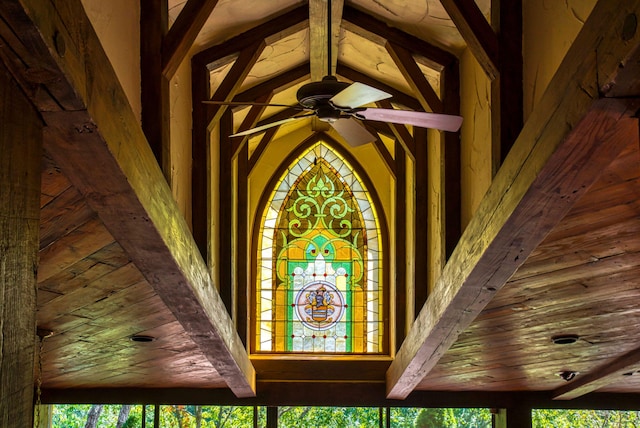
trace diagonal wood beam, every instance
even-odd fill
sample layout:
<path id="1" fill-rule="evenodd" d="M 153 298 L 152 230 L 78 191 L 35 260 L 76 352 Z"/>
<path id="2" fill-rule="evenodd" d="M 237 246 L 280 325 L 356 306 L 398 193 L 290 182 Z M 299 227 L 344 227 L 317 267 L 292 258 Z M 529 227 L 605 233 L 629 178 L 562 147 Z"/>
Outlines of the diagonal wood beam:
<path id="1" fill-rule="evenodd" d="M 250 175 L 253 169 L 260 158 L 264 152 L 267 146 L 273 139 L 279 128 L 279 126 L 274 126 L 266 131 L 262 137 L 258 145 L 250 157 L 249 161 L 247 174 Z"/>
<path id="2" fill-rule="evenodd" d="M 248 47 L 242 51 L 210 100 L 221 101 L 232 101 L 253 66 L 257 62 L 265 47 L 265 42 L 262 40 Z M 213 126 L 220 118 L 226 109 L 226 105 L 208 105 L 207 120 L 207 127 L 210 131 Z"/>
<path id="3" fill-rule="evenodd" d="M 391 42 L 387 42 L 385 47 L 396 65 L 415 94 L 420 102 L 424 110 L 439 113 L 443 113 L 443 105 L 438 95 L 429 83 L 415 61 L 411 53 L 406 49 Z"/>
<path id="4" fill-rule="evenodd" d="M 618 65 L 637 62 L 640 56 L 640 34 L 636 33 L 625 42 L 619 35 L 628 14 L 640 15 L 640 0 L 633 0 L 623 4 L 599 1 L 566 56 L 540 102 L 522 131 L 454 251 L 395 359 L 387 372 L 387 394 L 389 398 L 404 399 L 432 369 L 443 355 L 541 241 L 630 140 L 637 141 L 638 137 L 635 100 L 626 98 L 598 99 L 614 82 L 626 86 L 624 79 L 637 79 L 625 73 Z"/>
<path id="5" fill-rule="evenodd" d="M 445 9 L 466 42 L 468 47 L 487 75 L 491 80 L 495 79 L 499 74 L 499 56 L 498 39 L 496 35 L 474 0 L 441 0 L 441 4 Z"/>
<path id="6" fill-rule="evenodd" d="M 58 8 L 55 0 L 6 0 L 2 10 L 21 11 L 21 16 L 10 22 L 22 43 L 38 54 L 59 89 L 63 83 L 69 89 L 58 92 L 65 97 L 77 97 L 67 105 L 81 105 L 85 108 L 51 111 L 36 103 L 46 124 L 45 139 L 46 150 L 54 154 L 56 162 L 66 171 L 71 182 L 78 188 L 154 289 L 238 398 L 255 396 L 255 371 L 196 246 L 187 224 L 183 218 L 117 78 L 85 13 L 80 0 L 68 0 L 62 9 Z M 59 53 L 64 43 L 64 54 Z"/>
<path id="7" fill-rule="evenodd" d="M 188 0 L 162 42 L 161 58 L 162 56 L 162 72 L 165 78 L 169 80 L 173 77 L 179 66 L 188 53 L 194 41 L 218 2 L 218 0 Z"/>
<path id="8" fill-rule="evenodd" d="M 303 29 L 308 24 L 308 7 L 303 5 L 271 20 L 230 39 L 222 44 L 210 47 L 194 55 L 191 61 L 197 64 L 204 65 L 212 63 L 239 52 L 259 42 L 266 40 L 277 35 L 283 36 L 292 34 Z"/>
<path id="9" fill-rule="evenodd" d="M 338 54 L 339 41 L 342 12 L 344 4 L 344 0 L 309 0 L 310 56 L 310 72 L 312 81 L 320 81 L 325 75 L 335 75 L 335 71 Z M 332 35 L 328 33 L 329 30 L 328 25 L 330 19 Z M 329 17 L 328 5 L 329 1 L 331 5 L 331 12 Z M 331 58 L 329 58 L 329 44 L 331 51 Z"/>
<path id="10" fill-rule="evenodd" d="M 629 376 L 635 373 L 640 367 L 640 348 L 637 348 L 615 359 L 605 366 L 600 367 L 589 373 L 576 377 L 576 379 L 565 385 L 557 389 L 553 393 L 553 398 L 557 400 L 571 400 L 589 393 L 614 382 L 622 381 L 625 376 Z"/>
<path id="11" fill-rule="evenodd" d="M 238 132 L 246 131 L 256 126 L 261 116 L 267 107 L 263 105 L 255 105 L 250 108 L 249 112 L 245 117 L 243 121 L 238 128 Z M 233 143 L 232 148 L 232 159 L 236 158 L 239 152 L 247 142 L 250 136 L 246 135 L 241 137 L 236 137 L 232 139 Z M 269 103 L 273 95 L 272 93 L 257 98 L 256 102 L 263 104 Z"/>
<path id="12" fill-rule="evenodd" d="M 388 123 L 389 127 L 407 155 L 409 156 L 412 162 L 415 162 L 415 141 L 413 137 L 405 125 L 402 124 Z M 393 108 L 391 104 L 388 100 L 382 100 L 376 103 L 379 107 L 389 109 Z M 398 155 L 396 153 L 396 158 Z"/>

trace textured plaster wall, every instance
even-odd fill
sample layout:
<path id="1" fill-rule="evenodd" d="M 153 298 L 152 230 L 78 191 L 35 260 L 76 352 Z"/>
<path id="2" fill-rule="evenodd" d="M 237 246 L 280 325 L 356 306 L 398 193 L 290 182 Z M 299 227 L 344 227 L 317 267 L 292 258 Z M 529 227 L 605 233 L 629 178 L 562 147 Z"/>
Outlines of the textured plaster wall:
<path id="1" fill-rule="evenodd" d="M 192 132 L 191 81 L 191 71 L 190 60 L 188 59 L 183 62 L 170 82 L 170 131 L 171 165 L 170 179 L 172 192 L 181 212 L 191 226 L 191 203 L 192 189 L 191 180 L 192 158 L 191 144 Z M 215 162 L 211 165 L 217 165 L 217 157 Z"/>
<path id="2" fill-rule="evenodd" d="M 129 0 L 81 0 L 88 16 L 118 77 L 136 117 L 140 120 L 141 114 L 140 73 L 140 34 L 139 30 L 140 16 L 140 3 Z"/>
<path id="3" fill-rule="evenodd" d="M 479 204 L 491 183 L 492 175 L 491 130 L 491 84 L 481 67 L 467 48 L 460 57 L 461 93 L 461 113 L 464 119 L 461 131 L 461 180 L 462 186 L 461 219 L 463 230 L 472 218 Z"/>
<path id="4" fill-rule="evenodd" d="M 592 10 L 597 0 L 523 0 L 523 42 L 524 76 L 524 109 L 525 121 L 540 99 L 570 46 Z"/>

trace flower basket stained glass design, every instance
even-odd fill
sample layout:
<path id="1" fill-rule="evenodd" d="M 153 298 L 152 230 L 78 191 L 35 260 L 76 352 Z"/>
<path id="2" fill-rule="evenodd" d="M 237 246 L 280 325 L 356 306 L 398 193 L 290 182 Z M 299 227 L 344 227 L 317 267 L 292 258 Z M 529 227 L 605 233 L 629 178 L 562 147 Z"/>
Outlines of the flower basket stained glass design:
<path id="1" fill-rule="evenodd" d="M 280 179 L 266 207 L 259 237 L 258 271 L 256 301 L 257 326 L 256 351 L 277 352 L 348 353 L 383 353 L 383 311 L 381 283 L 382 269 L 380 233 L 374 207 L 368 192 L 357 175 L 344 159 L 323 143 L 317 143 L 303 155 L 293 162 Z"/>

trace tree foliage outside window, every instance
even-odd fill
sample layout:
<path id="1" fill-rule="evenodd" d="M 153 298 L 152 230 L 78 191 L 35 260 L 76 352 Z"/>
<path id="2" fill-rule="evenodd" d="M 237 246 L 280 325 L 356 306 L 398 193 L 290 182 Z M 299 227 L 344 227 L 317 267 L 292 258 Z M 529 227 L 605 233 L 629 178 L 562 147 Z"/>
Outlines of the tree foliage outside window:
<path id="1" fill-rule="evenodd" d="M 386 420 L 386 410 L 375 407 L 298 407 L 280 406 L 278 410 L 279 427 L 286 428 L 311 427 L 379 427 L 381 414 L 383 426 Z M 161 405 L 160 410 L 160 426 L 164 428 L 220 428 L 253 427 L 253 407 L 176 405 Z M 491 428 L 491 415 L 489 409 L 469 408 L 390 408 L 389 420 L 392 428 Z M 640 427 L 640 411 L 534 409 L 532 413 L 532 428 L 627 428 Z M 53 405 L 52 428 L 85 428 L 92 405 Z M 103 428 L 115 428 L 123 406 L 117 405 L 97 405 L 101 407 L 100 415 L 95 426 Z M 142 427 L 142 405 L 134 405 L 131 409 L 122 428 Z M 258 427 L 266 427 L 266 407 L 258 407 Z M 153 406 L 147 406 L 146 427 L 153 427 Z"/>

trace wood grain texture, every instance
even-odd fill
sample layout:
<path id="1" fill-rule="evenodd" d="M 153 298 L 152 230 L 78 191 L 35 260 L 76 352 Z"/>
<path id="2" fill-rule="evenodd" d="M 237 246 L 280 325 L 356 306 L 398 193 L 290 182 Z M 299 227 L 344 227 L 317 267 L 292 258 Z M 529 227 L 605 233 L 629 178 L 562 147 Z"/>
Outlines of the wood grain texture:
<path id="1" fill-rule="evenodd" d="M 339 43 L 342 12 L 344 4 L 344 0 L 309 0 L 309 17 L 310 39 L 309 45 L 310 59 L 309 58 L 311 81 L 320 81 L 325 75 L 335 75 Z M 328 20 L 331 20 L 331 34 L 329 34 Z M 327 10 L 329 2 L 331 6 L 331 11 Z"/>
<path id="2" fill-rule="evenodd" d="M 42 147 L 42 123 L 35 110 L 22 93 L 5 68 L 0 65 L 0 201 L 0 252 L 1 265 L 0 288 L 0 426 L 33 426 L 34 369 L 36 334 L 36 282 L 40 193 L 40 170 Z"/>
<path id="3" fill-rule="evenodd" d="M 455 340 L 491 299 L 495 290 L 499 290 L 541 240 L 566 213 L 575 201 L 624 147 L 629 140 L 637 139 L 637 123 L 630 117 L 636 112 L 632 102 L 622 100 L 598 101 L 598 78 L 605 69 L 611 75 L 630 54 L 639 41 L 638 35 L 631 43 L 622 44 L 613 29 L 632 11 L 640 8 L 639 1 L 621 8 L 600 1 L 551 82 L 548 90 L 522 132 L 448 263 L 434 293 L 427 302 L 387 375 L 389 398 L 404 398 L 433 367 Z M 608 61 L 594 61 L 593 50 L 606 52 Z M 578 171 L 569 169 L 571 165 L 580 166 Z"/>
<path id="4" fill-rule="evenodd" d="M 59 79 L 71 87 L 86 110 L 44 113 L 48 151 L 59 165 L 69 174 L 69 178 L 87 198 L 88 204 L 108 226 L 109 230 L 122 245 L 145 277 L 179 321 L 188 328 L 192 337 L 233 391 L 240 396 L 254 395 L 254 371 L 194 242 L 186 223 L 182 218 L 124 94 L 92 28 L 79 1 L 66 3 L 64 9 L 56 8 L 51 2 L 24 1 L 19 4 L 34 21 L 30 29 L 23 34 L 33 37 L 47 52 L 57 52 L 50 44 L 57 37 L 67 37 L 65 55 L 50 58 L 56 65 Z M 60 29 L 71 28 L 76 30 L 60 36 Z M 91 159 L 102 167 L 96 168 L 85 160 Z"/>

